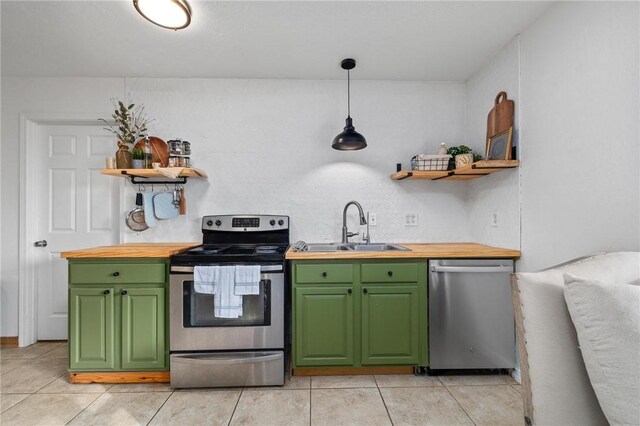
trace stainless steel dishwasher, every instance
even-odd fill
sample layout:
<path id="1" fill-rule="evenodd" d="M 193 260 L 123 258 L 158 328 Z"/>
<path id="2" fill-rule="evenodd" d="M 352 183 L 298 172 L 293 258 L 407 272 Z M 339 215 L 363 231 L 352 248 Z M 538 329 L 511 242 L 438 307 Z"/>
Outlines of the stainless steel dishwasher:
<path id="1" fill-rule="evenodd" d="M 429 351 L 430 369 L 507 369 L 515 367 L 515 341 L 514 320 L 510 284 L 510 273 L 514 272 L 514 264 L 512 259 L 478 259 L 450 260 L 429 260 Z"/>

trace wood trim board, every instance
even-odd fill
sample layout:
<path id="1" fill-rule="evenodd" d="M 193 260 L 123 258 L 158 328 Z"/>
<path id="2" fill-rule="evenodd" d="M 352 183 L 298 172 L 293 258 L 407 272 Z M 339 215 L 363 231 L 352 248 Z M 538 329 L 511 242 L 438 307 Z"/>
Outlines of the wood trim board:
<path id="1" fill-rule="evenodd" d="M 75 384 L 104 383 L 170 383 L 170 371 L 149 371 L 147 372 L 81 372 L 69 373 L 69 379 L 70 383 Z"/>
<path id="2" fill-rule="evenodd" d="M 4 337 L 0 337 L 0 347 L 5 348 L 19 347 L 18 346 L 18 336 L 6 336 Z"/>

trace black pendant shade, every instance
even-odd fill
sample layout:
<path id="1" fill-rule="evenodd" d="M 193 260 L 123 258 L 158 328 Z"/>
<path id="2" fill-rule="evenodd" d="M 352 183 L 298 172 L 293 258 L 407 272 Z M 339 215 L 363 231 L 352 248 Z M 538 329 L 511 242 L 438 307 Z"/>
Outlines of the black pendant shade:
<path id="1" fill-rule="evenodd" d="M 349 58 L 343 60 L 340 66 L 348 72 L 348 116 L 346 120 L 346 124 L 342 133 L 338 134 L 333 140 L 332 147 L 337 150 L 343 150 L 347 151 L 352 150 L 359 150 L 365 148 L 367 144 L 365 137 L 356 131 L 352 123 L 352 119 L 350 116 L 350 75 L 349 71 L 355 67 L 356 63 L 354 59 Z"/>
<path id="2" fill-rule="evenodd" d="M 352 120 L 350 116 L 346 120 L 346 125 L 343 132 L 339 134 L 334 138 L 332 146 L 334 149 L 341 150 L 357 150 L 365 148 L 367 144 L 365 137 L 361 134 L 356 131 L 352 124 Z"/>

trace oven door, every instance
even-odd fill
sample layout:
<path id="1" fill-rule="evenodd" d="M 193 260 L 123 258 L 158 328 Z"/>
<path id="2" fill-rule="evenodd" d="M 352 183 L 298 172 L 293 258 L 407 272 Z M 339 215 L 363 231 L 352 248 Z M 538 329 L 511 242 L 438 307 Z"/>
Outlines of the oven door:
<path id="1" fill-rule="evenodd" d="M 170 351 L 208 351 L 227 350 L 280 349 L 284 348 L 284 289 L 285 277 L 283 264 L 276 265 L 261 265 L 260 290 L 258 295 L 243 295 L 243 312 L 241 316 L 234 319 L 214 317 L 214 295 L 199 293 L 194 290 L 193 267 L 171 266 L 170 287 Z"/>

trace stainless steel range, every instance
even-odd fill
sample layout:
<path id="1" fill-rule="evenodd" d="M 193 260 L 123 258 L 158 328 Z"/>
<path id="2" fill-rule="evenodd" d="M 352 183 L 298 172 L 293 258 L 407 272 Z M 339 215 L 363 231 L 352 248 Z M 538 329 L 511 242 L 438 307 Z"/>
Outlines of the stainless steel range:
<path id="1" fill-rule="evenodd" d="M 203 387 L 262 386 L 284 384 L 285 359 L 285 305 L 288 301 L 288 284 L 284 254 L 289 244 L 289 218 L 285 216 L 263 215 L 219 215 L 204 217 L 202 221 L 203 245 L 171 257 L 170 294 L 170 352 L 171 384 L 172 388 Z M 194 266 L 235 266 L 239 265 L 259 265 L 260 273 L 258 294 L 241 296 L 241 313 L 235 318 L 216 316 L 216 299 L 214 294 L 202 293 L 194 282 Z"/>

